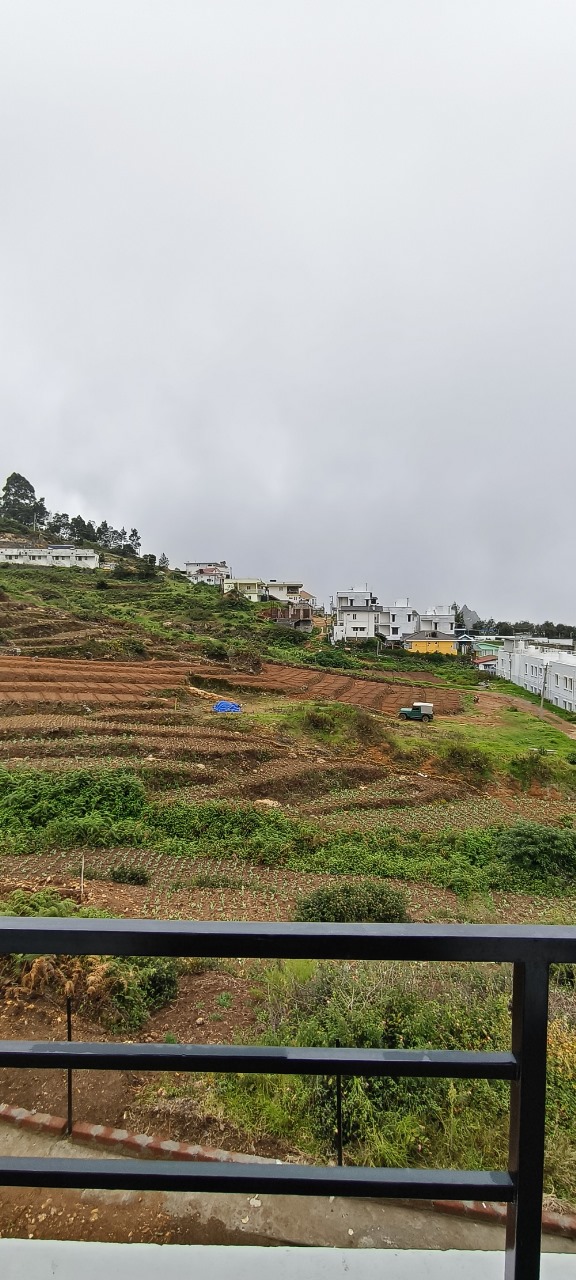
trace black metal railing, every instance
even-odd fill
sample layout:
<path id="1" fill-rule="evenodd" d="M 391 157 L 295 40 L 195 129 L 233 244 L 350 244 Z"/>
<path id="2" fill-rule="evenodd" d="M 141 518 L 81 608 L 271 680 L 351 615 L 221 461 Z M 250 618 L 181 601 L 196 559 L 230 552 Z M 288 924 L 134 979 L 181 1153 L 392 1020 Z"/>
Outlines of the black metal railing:
<path id="1" fill-rule="evenodd" d="M 507 1202 L 505 1280 L 539 1280 L 545 1125 L 546 1053 L 549 967 L 553 963 L 576 963 L 576 928 L 519 926 L 255 924 L 125 920 L 75 920 L 2 917 L 0 921 L 0 953 L 130 955 L 329 959 L 333 960 L 498 962 L 513 964 L 511 1052 L 496 1053 L 452 1051 L 192 1045 L 0 1041 L 0 1067 L 45 1068 L 256 1072 L 345 1076 L 404 1076 L 502 1079 L 510 1081 L 511 1097 L 508 1171 L 475 1171 L 245 1164 L 215 1165 L 173 1161 L 0 1158 L 0 1185 L 82 1188 L 250 1192 L 497 1201 Z"/>

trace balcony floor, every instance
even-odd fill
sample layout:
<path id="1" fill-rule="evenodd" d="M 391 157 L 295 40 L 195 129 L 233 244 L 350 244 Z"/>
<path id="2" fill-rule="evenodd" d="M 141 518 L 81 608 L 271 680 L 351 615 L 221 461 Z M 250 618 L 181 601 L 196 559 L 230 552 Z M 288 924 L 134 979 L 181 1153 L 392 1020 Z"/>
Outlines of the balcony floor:
<path id="1" fill-rule="evenodd" d="M 100 1280 L 104 1274 L 120 1274 L 126 1280 L 182 1280 L 268 1280 L 272 1260 L 275 1280 L 292 1280 L 296 1272 L 299 1280 L 402 1280 L 460 1280 L 465 1271 L 466 1280 L 502 1280 L 504 1269 L 503 1253 L 447 1251 L 348 1250 L 277 1247 L 271 1260 L 269 1249 L 259 1247 L 125 1245 L 94 1243 L 4 1240 L 0 1241 L 0 1273 L 5 1280 L 68 1280 Z M 561 1255 L 544 1255 L 542 1261 L 542 1280 L 574 1280 L 575 1271 L 573 1258 Z"/>

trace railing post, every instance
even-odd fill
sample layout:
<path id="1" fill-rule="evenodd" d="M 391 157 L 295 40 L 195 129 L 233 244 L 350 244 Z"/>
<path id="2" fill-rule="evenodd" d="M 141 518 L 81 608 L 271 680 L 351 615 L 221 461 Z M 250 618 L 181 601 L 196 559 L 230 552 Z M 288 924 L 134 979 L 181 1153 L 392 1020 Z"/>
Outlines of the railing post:
<path id="1" fill-rule="evenodd" d="M 547 1027 L 549 965 L 542 960 L 514 964 L 512 1019 L 512 1050 L 518 1057 L 520 1064 L 519 1079 L 511 1084 L 509 1171 L 516 1182 L 516 1200 L 507 1207 L 505 1280 L 539 1280 L 540 1265 L 545 1125 Z"/>
<path id="2" fill-rule="evenodd" d="M 67 1068 L 67 1118 L 66 1132 L 69 1137 L 72 1132 L 73 1123 L 72 1084 L 72 1068 Z M 70 1044 L 72 1040 L 72 1001 L 70 996 L 67 996 L 66 1001 L 67 1025 L 67 1040 Z"/>

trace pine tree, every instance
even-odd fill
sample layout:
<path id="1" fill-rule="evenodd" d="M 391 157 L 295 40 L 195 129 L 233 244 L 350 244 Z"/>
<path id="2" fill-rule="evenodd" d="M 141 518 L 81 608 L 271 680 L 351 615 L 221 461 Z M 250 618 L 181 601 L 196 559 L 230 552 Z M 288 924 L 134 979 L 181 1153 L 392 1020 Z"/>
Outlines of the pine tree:
<path id="1" fill-rule="evenodd" d="M 165 571 L 169 568 L 169 560 L 165 553 L 162 553 L 159 560 L 158 565 L 159 569 Z"/>

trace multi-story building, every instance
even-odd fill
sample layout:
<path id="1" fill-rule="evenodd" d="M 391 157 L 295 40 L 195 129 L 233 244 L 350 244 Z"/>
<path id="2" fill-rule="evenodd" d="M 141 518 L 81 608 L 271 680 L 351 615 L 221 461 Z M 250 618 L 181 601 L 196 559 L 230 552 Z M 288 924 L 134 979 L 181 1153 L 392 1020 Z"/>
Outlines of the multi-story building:
<path id="1" fill-rule="evenodd" d="M 61 567 L 91 569 L 96 569 L 99 565 L 99 554 L 88 549 L 72 545 L 34 546 L 19 546 L 14 543 L 0 545 L 0 564 L 30 565 L 32 567 Z"/>
<path id="2" fill-rule="evenodd" d="M 376 637 L 391 643 L 401 643 L 419 632 L 424 638 L 441 636 L 451 638 L 455 628 L 455 611 L 447 606 L 438 605 L 421 614 L 411 605 L 407 597 L 397 599 L 392 605 L 380 604 L 377 597 L 366 587 L 337 592 L 334 607 L 335 618 L 332 629 L 332 642 L 362 640 Z M 449 652 L 457 652 L 451 648 Z"/>
<path id="3" fill-rule="evenodd" d="M 455 609 L 450 606 L 440 604 L 432 606 L 427 610 L 419 614 L 419 630 L 423 633 L 435 634 L 439 633 L 450 636 L 455 632 Z"/>
<path id="4" fill-rule="evenodd" d="M 227 594 L 233 591 L 243 595 L 255 604 L 268 598 L 267 585 L 264 581 L 257 578 L 251 579 L 246 577 L 234 579 L 233 578 L 225 579 L 222 583 L 223 592 Z"/>
<path id="5" fill-rule="evenodd" d="M 270 579 L 266 585 L 269 597 L 282 603 L 289 603 L 296 604 L 300 603 L 300 596 L 303 588 L 303 584 L 297 582 L 293 579 L 284 581 L 274 580 Z"/>
<path id="6" fill-rule="evenodd" d="M 413 634 L 418 624 L 418 613 L 410 604 L 408 598 L 400 598 L 391 605 L 387 606 L 378 606 L 375 626 L 377 635 L 382 638 L 394 642 L 400 642 L 404 636 Z"/>
<path id="7" fill-rule="evenodd" d="M 498 655 L 497 675 L 537 695 L 543 692 L 546 699 L 565 710 L 572 712 L 576 710 L 576 653 L 546 645 L 541 645 L 539 641 L 516 637 L 504 638 Z"/>
<path id="8" fill-rule="evenodd" d="M 349 640 L 364 640 L 375 636 L 376 618 L 380 608 L 376 596 L 365 588 L 354 588 L 337 592 L 335 604 L 335 620 L 333 624 L 331 638 L 333 643 Z"/>
<path id="9" fill-rule="evenodd" d="M 211 561 L 207 562 L 185 562 L 185 568 L 186 576 L 190 582 L 222 587 L 224 582 L 232 578 L 232 570 L 225 561 Z"/>

